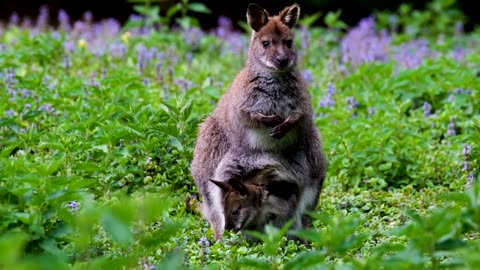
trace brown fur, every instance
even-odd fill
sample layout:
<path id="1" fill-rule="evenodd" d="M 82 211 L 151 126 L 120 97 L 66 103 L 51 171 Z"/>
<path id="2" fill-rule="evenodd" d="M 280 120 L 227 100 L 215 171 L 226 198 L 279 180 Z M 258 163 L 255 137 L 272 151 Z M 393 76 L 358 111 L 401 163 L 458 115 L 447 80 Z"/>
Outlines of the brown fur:
<path id="1" fill-rule="evenodd" d="M 263 169 L 253 172 L 253 176 L 246 179 L 240 179 L 232 178 L 225 181 L 218 181 L 212 180 L 212 182 L 221 188 L 224 192 L 223 203 L 225 222 L 225 229 L 238 231 L 246 229 L 249 230 L 263 230 L 264 226 L 269 223 L 275 226 L 281 226 L 293 217 L 298 198 L 298 187 L 291 178 L 293 177 L 285 168 L 278 166 L 266 166 Z"/>
<path id="2" fill-rule="evenodd" d="M 277 15 L 272 17 L 262 8 L 254 4 L 250 4 L 247 13 L 248 21 L 253 30 L 247 60 L 243 69 L 238 73 L 228 91 L 223 95 L 214 111 L 200 126 L 191 166 L 192 175 L 203 198 L 202 212 L 211 225 L 217 240 L 221 238 L 225 225 L 222 203 L 223 191 L 208 179 L 229 179 L 275 162 L 282 164 L 294 176 L 292 180 L 299 188 L 299 197 L 295 217 L 303 214 L 305 210 L 310 210 L 316 207 L 325 176 L 326 161 L 322 151 L 320 136 L 312 120 L 311 100 L 305 84 L 297 68 L 297 56 L 293 40 L 293 27 L 298 19 L 300 8 L 296 4 L 286 8 Z"/>

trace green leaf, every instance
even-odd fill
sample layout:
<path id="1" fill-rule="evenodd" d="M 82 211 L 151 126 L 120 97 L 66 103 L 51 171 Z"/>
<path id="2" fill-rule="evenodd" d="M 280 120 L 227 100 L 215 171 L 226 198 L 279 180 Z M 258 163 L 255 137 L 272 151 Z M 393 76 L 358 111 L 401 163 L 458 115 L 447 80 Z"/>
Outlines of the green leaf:
<path id="1" fill-rule="evenodd" d="M 108 145 L 104 144 L 100 145 L 97 145 L 92 147 L 93 149 L 97 149 L 103 151 L 103 152 L 108 154 L 109 150 L 108 149 Z"/>
<path id="2" fill-rule="evenodd" d="M 23 253 L 24 248 L 29 238 L 28 234 L 19 231 L 17 232 L 8 232 L 0 234 L 0 260 L 3 266 L 7 266 L 11 265 L 12 266 L 16 263 L 18 259 Z"/>
<path id="3" fill-rule="evenodd" d="M 237 264 L 240 266 L 251 267 L 255 269 L 266 269 L 270 270 L 271 268 L 271 264 L 265 261 L 259 259 L 243 258 L 239 260 L 238 259 Z"/>
<path id="4" fill-rule="evenodd" d="M 183 262 L 184 258 L 184 253 L 181 251 L 177 250 L 166 255 L 162 260 L 156 267 L 155 269 L 160 269 L 158 270 L 165 269 L 187 269 L 184 264 Z"/>
<path id="5" fill-rule="evenodd" d="M 311 14 L 308 16 L 303 17 L 305 18 L 300 19 L 300 24 L 303 25 L 308 28 L 309 27 L 314 23 L 321 17 L 322 13 L 322 11 L 318 11 L 318 12 Z"/>
<path id="6" fill-rule="evenodd" d="M 170 136 L 169 140 L 169 144 L 177 149 L 178 151 L 183 152 L 184 150 L 183 144 L 182 143 L 178 138 L 171 136 Z"/>
<path id="7" fill-rule="evenodd" d="M 64 196 L 69 193 L 70 193 L 70 190 L 66 189 L 61 189 L 63 190 L 56 191 L 47 195 L 46 200 L 49 201 L 60 198 L 60 197 Z"/>
<path id="8" fill-rule="evenodd" d="M 39 243 L 41 248 L 51 254 L 56 255 L 60 255 L 61 253 L 61 252 L 58 248 L 56 241 L 55 241 L 52 239 L 46 239 Z"/>
<path id="9" fill-rule="evenodd" d="M 435 244 L 435 249 L 445 251 L 456 250 L 467 246 L 467 242 L 463 240 L 455 239 L 448 239 L 441 242 Z"/>
<path id="10" fill-rule="evenodd" d="M 302 239 L 304 239 L 314 243 L 321 243 L 323 239 L 322 233 L 317 231 L 313 229 L 306 229 L 302 230 L 298 230 L 291 233 Z"/>
<path id="11" fill-rule="evenodd" d="M 133 241 L 133 237 L 128 225 L 109 212 L 105 212 L 102 217 L 102 223 L 105 230 L 110 236 L 112 239 L 124 247 L 128 247 Z"/>
<path id="12" fill-rule="evenodd" d="M 188 4 L 188 9 L 195 12 L 208 14 L 211 13 L 211 10 L 206 7 L 203 3 L 195 2 L 193 2 Z"/>
<path id="13" fill-rule="evenodd" d="M 315 250 L 313 251 L 309 250 L 305 250 L 307 251 L 302 251 L 302 252 L 286 262 L 283 269 L 286 270 L 306 269 L 306 268 L 311 266 L 318 265 L 324 261 L 326 256 L 324 251 L 322 250 Z"/>

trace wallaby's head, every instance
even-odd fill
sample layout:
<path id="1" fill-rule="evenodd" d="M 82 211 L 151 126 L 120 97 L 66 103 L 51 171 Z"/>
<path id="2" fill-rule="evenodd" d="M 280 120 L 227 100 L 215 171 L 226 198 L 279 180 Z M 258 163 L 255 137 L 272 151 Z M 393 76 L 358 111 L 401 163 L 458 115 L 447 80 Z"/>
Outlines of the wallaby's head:
<path id="1" fill-rule="evenodd" d="M 266 199 L 265 186 L 247 183 L 242 183 L 239 179 L 232 178 L 226 181 L 220 181 L 210 180 L 224 191 L 224 201 L 225 229 L 238 231 L 249 227 L 256 217 L 262 203 Z"/>
<path id="2" fill-rule="evenodd" d="M 292 69 L 296 67 L 297 57 L 293 39 L 294 38 L 293 29 L 299 19 L 300 13 L 300 8 L 297 3 L 284 9 L 276 16 L 270 17 L 267 11 L 261 7 L 255 4 L 249 4 L 247 11 L 247 19 L 248 23 L 253 30 L 249 51 L 249 56 L 248 61 L 252 64 L 259 66 L 271 71 L 280 71 Z"/>

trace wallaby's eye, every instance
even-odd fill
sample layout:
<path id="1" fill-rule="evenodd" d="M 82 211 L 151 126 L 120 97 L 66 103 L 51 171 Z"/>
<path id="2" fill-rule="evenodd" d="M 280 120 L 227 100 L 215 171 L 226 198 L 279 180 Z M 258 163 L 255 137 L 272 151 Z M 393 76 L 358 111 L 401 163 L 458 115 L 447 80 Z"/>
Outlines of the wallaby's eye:
<path id="1" fill-rule="evenodd" d="M 239 209 L 238 208 L 234 210 L 230 213 L 234 216 L 237 216 L 239 213 Z"/>
<path id="2" fill-rule="evenodd" d="M 262 44 L 264 48 L 268 48 L 270 46 L 270 42 L 268 41 L 263 41 Z"/>
<path id="3" fill-rule="evenodd" d="M 286 40 L 285 43 L 285 45 L 289 48 L 293 47 L 292 46 L 292 40 Z"/>

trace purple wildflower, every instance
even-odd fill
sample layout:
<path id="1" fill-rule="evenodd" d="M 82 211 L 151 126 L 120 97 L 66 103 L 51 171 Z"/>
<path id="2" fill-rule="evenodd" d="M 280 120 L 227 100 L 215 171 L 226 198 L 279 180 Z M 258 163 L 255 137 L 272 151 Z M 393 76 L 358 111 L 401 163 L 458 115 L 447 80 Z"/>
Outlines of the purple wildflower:
<path id="1" fill-rule="evenodd" d="M 115 19 L 111 18 L 110 18 L 106 20 L 105 25 L 105 30 L 114 34 L 113 36 L 118 35 L 116 34 L 120 33 L 122 27 L 119 21 Z"/>
<path id="2" fill-rule="evenodd" d="M 314 80 L 312 71 L 308 69 L 306 69 L 302 72 L 302 76 L 305 81 L 307 84 L 311 84 Z"/>
<path id="3" fill-rule="evenodd" d="M 214 31 L 214 32 L 219 38 L 224 39 L 232 32 L 232 23 L 231 19 L 225 16 L 220 16 L 218 19 L 218 26 Z"/>
<path id="4" fill-rule="evenodd" d="M 193 56 L 192 52 L 189 51 L 186 55 L 186 60 L 189 66 L 191 66 L 193 60 Z"/>
<path id="5" fill-rule="evenodd" d="M 72 53 L 74 51 L 75 47 L 75 43 L 72 41 L 67 41 L 63 43 L 64 47 L 64 48 L 66 52 L 67 53 Z"/>
<path id="6" fill-rule="evenodd" d="M 379 34 L 375 31 L 376 25 L 373 15 L 360 21 L 358 25 L 347 32 L 347 33 L 341 41 L 340 44 L 342 59 L 342 63 L 351 63 L 354 67 L 364 63 L 380 61 L 382 62 L 387 59 L 387 48 L 390 44 L 390 36 L 384 31 Z"/>
<path id="7" fill-rule="evenodd" d="M 72 35 L 73 36 L 75 37 L 80 36 L 84 36 L 89 30 L 89 29 L 88 25 L 81 21 L 77 21 L 73 24 Z M 85 38 L 88 40 L 90 40 L 90 38 Z"/>
<path id="8" fill-rule="evenodd" d="M 51 90 L 55 88 L 56 84 L 56 82 L 52 82 L 46 87 L 50 90 Z"/>
<path id="9" fill-rule="evenodd" d="M 140 73 L 141 74 L 142 74 L 145 68 L 147 60 L 146 58 L 147 48 L 141 44 L 137 47 L 137 66 Z"/>
<path id="10" fill-rule="evenodd" d="M 191 81 L 184 79 L 180 78 L 175 81 L 175 85 L 176 84 L 184 91 L 186 91 L 192 88 L 194 85 Z"/>
<path id="11" fill-rule="evenodd" d="M 66 208 L 72 213 L 77 212 L 79 210 L 79 206 L 80 206 L 78 202 L 76 201 L 72 201 L 68 202 L 65 206 L 65 208 Z"/>
<path id="12" fill-rule="evenodd" d="M 465 58 L 466 54 L 466 50 L 464 48 L 460 47 L 456 47 L 450 54 L 454 60 L 459 61 Z"/>
<path id="13" fill-rule="evenodd" d="M 319 107 L 332 107 L 336 105 L 334 98 L 333 100 L 333 96 L 335 93 L 336 89 L 333 83 L 329 82 L 327 85 L 327 95 L 320 100 L 317 105 Z"/>
<path id="14" fill-rule="evenodd" d="M 46 75 L 43 77 L 42 83 L 43 81 L 43 84 L 47 84 L 51 79 L 50 76 Z"/>
<path id="15" fill-rule="evenodd" d="M 31 104 L 30 103 L 26 103 L 24 106 L 25 109 L 28 110 L 31 108 Z"/>
<path id="16" fill-rule="evenodd" d="M 242 55 L 246 53 L 247 48 L 245 40 L 244 35 L 243 35 L 239 33 L 233 33 L 229 35 L 227 40 L 226 41 L 229 47 L 230 51 L 237 55 Z"/>
<path id="17" fill-rule="evenodd" d="M 351 111 L 358 107 L 359 105 L 358 101 L 352 96 L 350 96 L 346 98 L 346 100 L 348 107 L 348 111 Z"/>
<path id="18" fill-rule="evenodd" d="M 373 107 L 368 107 L 367 112 L 368 110 L 368 115 L 370 116 L 375 114 L 376 113 L 376 109 Z"/>
<path id="19" fill-rule="evenodd" d="M 61 37 L 60 33 L 57 31 L 52 31 L 51 33 L 51 37 L 54 39 L 59 40 Z"/>
<path id="20" fill-rule="evenodd" d="M 18 26 L 19 22 L 20 22 L 20 18 L 18 14 L 15 12 L 13 12 L 10 17 L 8 23 L 9 27 L 14 26 Z"/>
<path id="21" fill-rule="evenodd" d="M 54 111 L 54 110 L 53 106 L 49 103 L 47 103 L 43 105 L 39 108 L 40 111 L 44 111 L 48 113 L 50 113 Z"/>
<path id="22" fill-rule="evenodd" d="M 153 261 L 153 257 L 148 257 L 147 259 L 143 258 L 139 261 L 139 265 L 141 265 L 143 269 L 152 270 L 150 269 L 154 269 L 157 267 L 151 262 Z"/>
<path id="23" fill-rule="evenodd" d="M 6 74 L 4 75 L 4 79 L 5 85 L 10 86 L 11 86 L 16 83 L 15 76 L 15 70 L 12 68 L 8 68 Z"/>
<path id="24" fill-rule="evenodd" d="M 102 67 L 101 73 L 102 75 L 103 80 L 107 75 L 107 69 L 104 65 L 104 67 Z"/>
<path id="25" fill-rule="evenodd" d="M 424 117 L 427 117 L 431 115 L 431 105 L 427 102 L 425 101 L 423 105 L 424 115 Z"/>
<path id="26" fill-rule="evenodd" d="M 197 48 L 200 44 L 202 38 L 204 34 L 202 30 L 201 29 L 196 27 L 191 27 L 193 28 L 186 29 L 184 35 L 186 44 L 187 44 L 195 48 Z"/>
<path id="27" fill-rule="evenodd" d="M 206 237 L 201 237 L 201 238 L 198 243 L 201 247 L 209 247 L 210 245 L 210 243 Z"/>
<path id="28" fill-rule="evenodd" d="M 42 5 L 39 10 L 39 14 L 37 18 L 36 24 L 37 28 L 42 29 L 48 26 L 49 16 L 49 11 L 48 6 L 44 5 Z"/>
<path id="29" fill-rule="evenodd" d="M 34 28 L 33 27 L 33 23 L 31 19 L 27 17 L 25 18 L 24 18 L 22 22 L 20 27 L 26 29 Z"/>
<path id="30" fill-rule="evenodd" d="M 58 19 L 60 27 L 61 28 L 65 31 L 70 31 L 71 29 L 70 20 L 69 16 L 65 10 L 61 9 L 60 9 L 58 13 Z"/>
<path id="31" fill-rule="evenodd" d="M 100 87 L 100 82 L 97 80 L 96 79 L 93 75 L 92 78 L 90 80 L 89 85 L 93 87 L 97 87 L 96 88 Z"/>
<path id="32" fill-rule="evenodd" d="M 410 69 L 415 68 L 423 64 L 424 60 L 425 59 L 433 56 L 433 54 L 428 47 L 428 41 L 423 39 L 414 40 L 404 43 L 397 47 L 393 56 L 394 60 L 396 61 L 400 68 L 406 69 Z"/>
<path id="33" fill-rule="evenodd" d="M 467 177 L 467 188 L 471 188 L 473 186 L 474 180 L 474 174 L 472 170 L 471 173 L 470 171 Z"/>
<path id="34" fill-rule="evenodd" d="M 463 148 L 463 151 L 462 152 L 466 159 L 467 158 L 470 156 L 471 152 L 471 146 L 467 144 L 465 144 Z"/>
<path id="35" fill-rule="evenodd" d="M 150 85 L 148 84 L 150 83 L 148 78 L 143 78 L 143 84 L 146 86 Z"/>
<path id="36" fill-rule="evenodd" d="M 5 116 L 10 116 L 12 117 L 16 115 L 16 112 L 10 109 L 8 109 L 4 111 Z"/>
<path id="37" fill-rule="evenodd" d="M 462 171 L 469 171 L 470 166 L 470 162 L 467 160 L 465 160 L 464 165 L 462 169 Z"/>
<path id="38" fill-rule="evenodd" d="M 124 57 L 126 54 L 126 48 L 124 44 L 117 41 L 116 41 L 109 45 L 109 47 L 110 55 L 114 58 L 124 58 Z"/>
<path id="39" fill-rule="evenodd" d="M 306 27 L 302 25 L 300 28 L 301 39 L 301 48 L 302 50 L 306 50 L 311 42 L 311 34 L 307 27 Z"/>
<path id="40" fill-rule="evenodd" d="M 168 99 L 169 97 L 168 86 L 167 84 L 163 84 L 163 88 L 162 86 L 163 92 L 163 101 L 169 100 Z"/>
<path id="41" fill-rule="evenodd" d="M 161 62 L 157 62 L 156 67 L 155 66 L 157 79 L 160 83 L 161 82 L 163 81 L 162 64 Z"/>
<path id="42" fill-rule="evenodd" d="M 222 28 L 231 29 L 232 27 L 232 22 L 230 18 L 222 15 L 218 17 L 218 26 Z"/>
<path id="43" fill-rule="evenodd" d="M 464 157 L 464 162 L 463 167 L 461 171 L 467 172 L 468 173 L 467 178 L 467 185 L 466 183 L 467 188 L 469 188 L 473 185 L 474 179 L 473 169 L 472 171 L 470 167 L 470 162 L 469 160 L 471 152 L 472 149 L 470 145 L 466 144 L 463 147 L 462 153 Z"/>
<path id="44" fill-rule="evenodd" d="M 95 57 L 100 57 L 104 55 L 105 55 L 106 51 L 107 48 L 105 42 L 100 39 L 95 39 L 97 40 L 93 40 L 90 44 L 89 42 L 90 47 L 89 45 L 90 50 Z"/>
<path id="45" fill-rule="evenodd" d="M 22 98 L 27 98 L 31 96 L 32 95 L 32 91 L 24 89 L 20 90 L 20 91 Z"/>
<path id="46" fill-rule="evenodd" d="M 452 119 L 449 124 L 448 126 L 447 135 L 451 136 L 455 136 L 456 134 L 455 128 L 455 124 L 453 120 L 454 119 Z"/>
<path id="47" fill-rule="evenodd" d="M 167 51 L 166 55 L 168 58 L 172 66 L 173 64 L 173 66 L 178 62 L 178 58 L 175 52 L 175 48 L 172 46 L 170 46 Z"/>
<path id="48" fill-rule="evenodd" d="M 89 22 L 91 22 L 93 19 L 93 15 L 91 11 L 86 11 L 85 13 L 84 11 L 83 17 L 82 15 L 84 21 Z"/>

